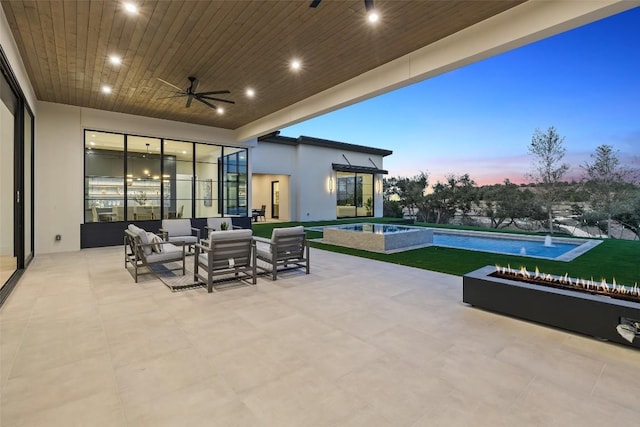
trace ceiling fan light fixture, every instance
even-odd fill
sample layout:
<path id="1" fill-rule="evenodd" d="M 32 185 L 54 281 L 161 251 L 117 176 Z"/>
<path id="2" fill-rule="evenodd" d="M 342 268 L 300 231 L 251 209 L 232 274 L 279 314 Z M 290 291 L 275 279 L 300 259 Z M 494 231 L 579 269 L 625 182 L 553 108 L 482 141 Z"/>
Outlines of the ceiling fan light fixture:
<path id="1" fill-rule="evenodd" d="M 374 24 L 378 22 L 380 17 L 379 18 L 379 14 L 373 9 L 371 11 L 367 12 L 367 19 L 369 23 Z"/>

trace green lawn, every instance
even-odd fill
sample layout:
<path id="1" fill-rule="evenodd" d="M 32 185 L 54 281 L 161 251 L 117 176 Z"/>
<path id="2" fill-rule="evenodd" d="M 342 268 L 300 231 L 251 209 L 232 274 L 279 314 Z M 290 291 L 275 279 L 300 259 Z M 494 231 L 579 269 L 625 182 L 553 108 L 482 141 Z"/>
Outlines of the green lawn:
<path id="1" fill-rule="evenodd" d="M 559 275 L 567 273 L 572 277 L 594 278 L 599 281 L 604 278 L 610 283 L 613 277 L 620 284 L 631 286 L 640 282 L 640 241 L 612 240 L 604 240 L 601 244 L 570 262 L 554 261 L 524 257 L 437 247 L 422 248 L 393 254 L 382 254 L 314 242 L 310 245 L 318 248 L 372 259 L 461 276 L 466 273 L 486 265 L 510 265 L 515 268 L 525 267 L 529 270 L 534 270 L 537 265 L 541 272 Z M 279 227 L 297 225 L 309 226 L 353 222 L 392 222 L 377 218 L 364 220 L 360 219 L 344 221 L 309 222 L 301 223 L 295 222 L 274 224 L 264 223 L 253 224 L 254 235 L 269 237 L 274 226 Z M 309 239 L 320 238 L 323 234 L 311 231 L 307 233 Z"/>

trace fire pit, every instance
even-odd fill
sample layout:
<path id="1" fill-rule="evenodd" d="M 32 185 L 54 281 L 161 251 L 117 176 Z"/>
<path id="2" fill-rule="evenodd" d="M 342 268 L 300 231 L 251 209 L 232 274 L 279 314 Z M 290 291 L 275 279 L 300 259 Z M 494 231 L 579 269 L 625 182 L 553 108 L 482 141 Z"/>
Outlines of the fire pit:
<path id="1" fill-rule="evenodd" d="M 487 266 L 467 274 L 463 278 L 463 302 L 481 308 L 608 340 L 614 342 L 640 348 L 640 288 L 637 284 L 631 287 L 617 284 L 581 279 L 531 272 L 524 269 L 515 270 L 508 267 Z"/>

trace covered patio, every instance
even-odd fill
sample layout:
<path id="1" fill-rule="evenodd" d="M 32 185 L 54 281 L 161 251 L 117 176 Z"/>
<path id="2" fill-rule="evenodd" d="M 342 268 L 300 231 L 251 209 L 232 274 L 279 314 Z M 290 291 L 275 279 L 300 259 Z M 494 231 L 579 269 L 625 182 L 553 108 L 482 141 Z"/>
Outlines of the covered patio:
<path id="1" fill-rule="evenodd" d="M 257 286 L 240 286 L 208 295 L 205 288 L 172 294 L 157 278 L 134 284 L 122 261 L 122 247 L 38 255 L 0 312 L 2 406 L 0 423 L 4 426 L 41 425 L 143 426 L 176 425 L 298 426 L 571 425 L 635 425 L 640 416 L 637 398 L 640 394 L 639 351 L 483 311 L 462 304 L 462 281 L 460 277 L 313 249 L 311 275 L 293 272 L 273 282 L 260 276 Z"/>

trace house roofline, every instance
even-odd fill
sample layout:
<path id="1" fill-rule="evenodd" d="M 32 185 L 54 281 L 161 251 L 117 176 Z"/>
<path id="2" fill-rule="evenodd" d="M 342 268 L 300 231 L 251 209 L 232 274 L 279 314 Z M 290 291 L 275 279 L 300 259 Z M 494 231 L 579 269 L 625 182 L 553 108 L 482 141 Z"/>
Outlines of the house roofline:
<path id="1" fill-rule="evenodd" d="M 393 151 L 384 149 L 336 141 L 306 136 L 301 136 L 297 138 L 282 136 L 280 135 L 280 131 L 274 131 L 274 132 L 258 137 L 258 142 L 268 142 L 296 146 L 301 144 L 328 148 L 349 150 L 350 151 L 379 155 L 384 157 L 392 154 Z"/>

